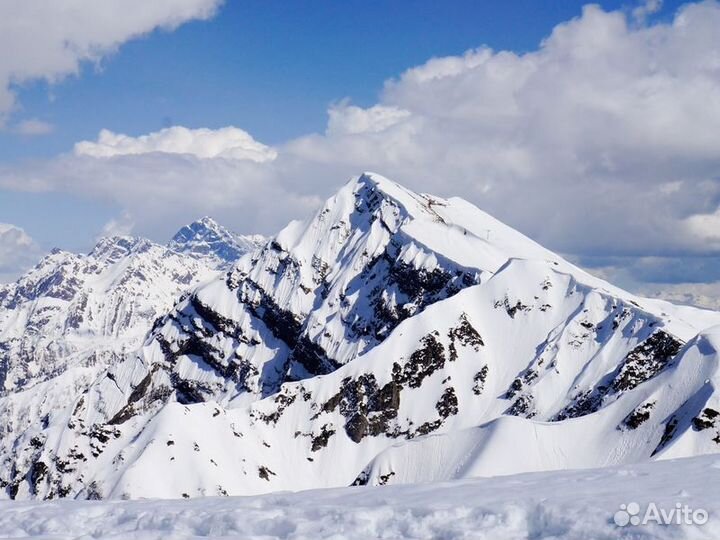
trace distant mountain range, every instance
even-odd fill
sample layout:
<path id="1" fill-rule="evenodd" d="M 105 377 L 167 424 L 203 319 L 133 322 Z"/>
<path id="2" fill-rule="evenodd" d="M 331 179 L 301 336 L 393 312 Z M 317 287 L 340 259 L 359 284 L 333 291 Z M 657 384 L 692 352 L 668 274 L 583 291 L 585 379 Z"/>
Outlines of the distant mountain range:
<path id="1" fill-rule="evenodd" d="M 720 451 L 719 359 L 720 313 L 637 297 L 590 275 L 463 200 L 416 194 L 378 175 L 367 173 L 348 183 L 306 222 L 293 222 L 272 238 L 238 237 L 206 217 L 182 229 L 167 246 L 126 237 L 103 239 L 88 256 L 54 252 L 16 283 L 0 287 L 0 492 L 9 498 L 126 498 L 248 494 L 356 484 L 389 484 L 619 464 Z"/>

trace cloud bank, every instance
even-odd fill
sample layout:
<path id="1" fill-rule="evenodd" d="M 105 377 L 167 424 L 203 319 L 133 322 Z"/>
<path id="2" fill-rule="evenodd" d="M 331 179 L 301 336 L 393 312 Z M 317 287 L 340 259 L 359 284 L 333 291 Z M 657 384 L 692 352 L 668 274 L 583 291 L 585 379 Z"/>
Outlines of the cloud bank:
<path id="1" fill-rule="evenodd" d="M 668 23 L 647 23 L 647 18 L 659 5 L 648 1 L 634 15 L 587 5 L 580 16 L 557 26 L 535 50 L 523 54 L 481 47 L 457 56 L 434 58 L 386 82 L 377 103 L 364 109 L 344 100 L 329 107 L 326 132 L 306 135 L 269 149 L 237 127 L 214 131 L 178 127 L 134 138 L 103 131 L 97 141 L 78 143 L 73 153 L 35 164 L 0 168 L 0 186 L 9 189 L 72 192 L 116 202 L 135 225 L 135 233 L 164 238 L 167 223 L 180 224 L 197 215 L 212 214 L 238 231 L 272 233 L 294 217 L 301 217 L 351 175 L 374 169 L 416 190 L 463 197 L 557 251 L 575 255 L 580 262 L 589 257 L 643 258 L 656 257 L 690 261 L 720 255 L 720 41 L 720 2 L 710 0 L 683 6 Z M 199 14 L 211 12 L 215 2 L 205 2 Z"/>
<path id="2" fill-rule="evenodd" d="M 202 158 L 224 158 L 241 160 L 245 159 L 257 162 L 271 161 L 277 157 L 277 151 L 256 141 L 246 132 L 233 126 L 214 130 L 204 128 L 198 129 L 189 129 L 179 125 L 138 137 L 133 137 L 104 130 L 100 132 L 97 141 L 83 141 L 75 144 L 74 151 L 76 156 L 109 157 L 127 155 L 138 155 L 159 152 L 170 154 L 187 154 Z"/>

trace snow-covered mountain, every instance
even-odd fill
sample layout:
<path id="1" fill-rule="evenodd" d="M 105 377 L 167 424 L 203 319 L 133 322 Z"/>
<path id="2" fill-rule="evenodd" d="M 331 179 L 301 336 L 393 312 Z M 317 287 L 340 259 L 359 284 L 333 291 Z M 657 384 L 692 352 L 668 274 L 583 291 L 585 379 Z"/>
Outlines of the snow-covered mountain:
<path id="1" fill-rule="evenodd" d="M 233 253 L 240 255 L 253 244 L 234 236 L 208 218 L 183 228 L 167 247 L 136 237 L 113 237 L 101 239 L 89 254 L 77 254 L 55 250 L 15 283 L 0 286 L 0 435 L 12 441 L 15 434 L 26 425 L 43 419 L 50 411 L 68 405 L 108 367 L 141 346 L 154 321 L 169 310 L 182 292 L 221 273 L 228 263 L 225 259 Z M 216 237 L 208 251 L 209 230 L 216 231 Z M 3 445 L 1 453 L 12 452 L 12 446 Z M 197 237 L 187 234 L 188 230 L 198 232 Z M 182 245 L 177 241 L 182 233 Z"/>
<path id="2" fill-rule="evenodd" d="M 593 277 L 462 200 L 415 194 L 378 175 L 365 174 L 347 184 L 306 222 L 293 222 L 260 248 L 242 257 L 229 271 L 183 294 L 166 316 L 158 318 L 140 351 L 111 361 L 107 370 L 73 396 L 72 402 L 31 420 L 2 439 L 0 478 L 9 497 L 170 497 L 256 493 L 358 484 L 382 484 L 573 467 L 588 467 L 715 452 L 720 448 L 720 405 L 717 393 L 720 313 L 639 298 Z M 36 386 L 51 403 L 64 374 Z M 34 400 L 31 389 L 4 397 L 5 406 Z"/>
<path id="3" fill-rule="evenodd" d="M 227 266 L 235 262 L 243 255 L 254 250 L 265 242 L 265 238 L 260 235 L 239 235 L 228 230 L 209 217 L 204 217 L 179 230 L 169 243 L 168 247 L 175 252 L 187 254 L 196 258 L 214 260 L 216 266 Z"/>
<path id="4" fill-rule="evenodd" d="M 261 237 L 242 237 L 232 234 L 209 218 L 204 218 L 181 229 L 167 247 L 136 237 L 118 236 L 101 239 L 88 255 L 55 250 L 15 283 L 0 286 L 0 395 L 27 387 L 68 370 L 68 361 L 75 357 L 83 364 L 107 363 L 110 358 L 139 347 L 155 319 L 169 310 L 181 292 L 216 275 L 230 262 L 256 247 Z"/>

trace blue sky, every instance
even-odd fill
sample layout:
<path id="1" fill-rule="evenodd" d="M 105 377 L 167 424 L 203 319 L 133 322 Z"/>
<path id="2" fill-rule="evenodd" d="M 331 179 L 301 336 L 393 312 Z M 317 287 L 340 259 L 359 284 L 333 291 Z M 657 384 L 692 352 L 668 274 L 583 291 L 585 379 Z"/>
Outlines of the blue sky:
<path id="1" fill-rule="evenodd" d="M 290 219 L 299 217 L 346 179 L 344 175 L 376 166 L 374 158 L 340 164 L 320 156 L 346 146 L 350 119 L 369 112 L 410 111 L 410 118 L 439 119 L 443 100 L 432 101 L 432 92 L 446 92 L 449 106 L 460 95 L 471 118 L 477 109 L 470 83 L 491 97 L 504 91 L 491 75 L 462 76 L 415 94 L 415 83 L 402 74 L 437 57 L 448 57 L 477 70 L 464 52 L 486 45 L 494 50 L 493 64 L 503 67 L 507 54 L 517 54 L 510 71 L 519 77 L 530 63 L 541 77 L 528 104 L 587 81 L 591 89 L 613 78 L 614 62 L 629 62 L 616 70 L 626 78 L 593 100 L 617 99 L 624 87 L 647 84 L 654 75 L 647 70 L 654 58 L 683 53 L 690 58 L 713 54 L 712 29 L 717 2 L 706 0 L 689 20 L 696 26 L 691 40 L 674 21 L 682 1 L 599 1 L 599 8 L 582 11 L 584 2 L 531 0 L 493 1 L 227 1 L 214 11 L 220 0 L 162 0 L 154 18 L 118 12 L 118 31 L 96 14 L 98 7 L 88 3 L 87 25 L 98 19 L 98 29 L 89 37 L 60 11 L 37 21 L 37 35 L 47 32 L 77 48 L 79 69 L 42 65 L 26 77 L 0 63 L 0 82 L 8 68 L 15 106 L 3 119 L 0 105 L 0 221 L 22 227 L 43 251 L 55 246 L 73 250 L 88 250 L 98 235 L 128 221 L 127 230 L 161 240 L 199 213 L 212 213 L 242 232 L 272 232 Z M 376 164 L 414 188 L 464 196 L 556 250 L 592 261 L 622 261 L 626 274 L 655 276 L 657 264 L 632 265 L 635 257 L 675 257 L 668 281 L 678 282 L 677 263 L 693 256 L 702 274 L 720 250 L 702 245 L 720 199 L 714 162 L 689 163 L 695 149 L 682 148 L 670 167 L 661 163 L 668 141 L 647 142 L 643 148 L 630 141 L 634 156 L 614 154 L 601 163 L 587 158 L 580 167 L 589 185 L 599 186 L 611 171 L 620 188 L 598 188 L 597 199 L 615 207 L 614 199 L 628 199 L 623 189 L 657 167 L 665 171 L 687 161 L 687 167 L 658 180 L 647 208 L 673 204 L 671 214 L 697 238 L 670 235 L 619 210 L 613 221 L 637 231 L 623 238 L 613 237 L 615 225 L 587 225 L 589 235 L 567 233 L 567 223 L 549 224 L 539 210 L 502 204 L 520 194 L 523 183 L 499 170 L 488 173 L 487 186 L 481 187 L 470 165 L 449 162 L 448 175 L 458 180 L 434 183 L 389 158 Z M 241 189 L 237 206 L 207 200 L 199 205 L 197 196 L 175 202 L 175 213 L 164 212 L 162 199 L 152 208 L 147 200 L 178 182 L 180 171 L 190 171 L 201 184 L 222 165 L 164 156 L 116 157 L 102 162 L 72 155 L 75 142 L 96 140 L 101 129 L 137 137 L 172 126 L 215 129 L 233 125 L 263 144 L 280 150 L 280 163 L 270 176 L 281 203 L 272 220 L 246 210 L 258 206 Z M 491 126 L 487 117 L 470 128 L 455 117 L 437 124 L 454 135 L 465 133 L 470 154 L 488 136 L 507 142 L 502 120 Z M 545 118 L 534 134 L 558 126 L 590 131 L 610 125 L 591 116 L 565 118 L 567 111 L 559 111 L 559 123 Z M 694 63 L 672 59 L 659 69 L 675 84 L 682 78 L 715 77 L 715 72 L 685 73 L 680 66 Z M 603 53 L 580 68 L 562 58 L 578 47 L 585 40 Z M 680 200 L 680 184 L 695 175 L 705 203 Z M 22 121 L 39 120 L 53 127 L 48 134 L 19 134 Z M 620 132 L 590 137 L 572 155 L 582 154 L 593 141 L 602 139 L 603 149 L 616 144 Z M 546 92 L 541 85 L 551 79 L 548 65 L 572 82 Z M 554 177 L 536 172 L 532 189 L 556 189 Z M 607 209 L 598 204 L 597 216 L 572 216 L 574 204 L 566 204 L 568 219 L 601 220 Z M 340 134 L 329 132 L 328 113 L 338 111 Z M 136 171 L 165 171 L 168 166 L 174 173 L 161 180 L 149 173 L 139 178 Z M 375 135 L 362 139 L 352 131 L 358 156 Z M 571 41 L 558 35 L 544 43 L 558 25 L 567 26 Z M 515 143 L 537 115 L 532 113 L 512 138 Z M 648 184 L 640 179 L 630 192 L 645 195 Z M 261 174 L 245 163 L 233 175 Z M 630 64 L 634 57 L 650 60 L 640 71 Z M 615 104 L 628 107 L 628 118 L 645 105 Z M 12 36 L 13 14 L 2 14 L 9 31 Z M 651 124 L 659 115 L 649 113 L 637 122 Z M 59 46 L 47 39 L 47 56 Z M 680 101 L 677 95 L 666 95 L 668 105 Z M 175 21 L 180 3 L 188 12 Z M 696 141 L 705 156 L 707 141 Z M 633 12 L 645 5 L 646 18 Z M 670 124 L 657 130 L 680 131 Z M 449 145 L 444 160 L 458 147 Z M 617 30 L 618 16 L 627 27 Z M 560 199 L 574 190 L 563 188 Z M 516 175 L 516 160 L 508 165 Z"/>
<path id="2" fill-rule="evenodd" d="M 56 126 L 51 135 L 31 139 L 5 132 L 0 134 L 0 159 L 6 161 L 49 156 L 68 150 L 75 141 L 94 138 L 102 127 L 137 136 L 173 124 L 195 127 L 241 126 L 262 141 L 273 144 L 310 132 L 324 130 L 328 103 L 347 97 L 360 106 L 373 104 L 384 81 L 435 56 L 456 55 L 481 45 L 520 52 L 534 49 L 556 24 L 579 15 L 585 2 L 532 0 L 496 1 L 451 0 L 375 1 L 360 0 L 326 1 L 233 0 L 225 4 L 213 20 L 188 22 L 173 32 L 159 31 L 122 45 L 119 51 L 102 60 L 99 66 L 87 63 L 79 76 L 71 76 L 57 85 L 38 80 L 18 86 L 21 107 L 18 116 L 45 119 Z M 599 2 L 607 10 L 632 7 L 632 3 L 616 1 Z M 662 12 L 671 13 L 680 2 L 665 2 Z"/>

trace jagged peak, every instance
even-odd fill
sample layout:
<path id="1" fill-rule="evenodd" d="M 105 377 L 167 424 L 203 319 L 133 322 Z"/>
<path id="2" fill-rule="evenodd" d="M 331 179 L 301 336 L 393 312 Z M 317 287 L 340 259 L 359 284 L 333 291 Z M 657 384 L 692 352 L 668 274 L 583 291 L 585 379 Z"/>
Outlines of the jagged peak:
<path id="1" fill-rule="evenodd" d="M 415 192 L 392 180 L 377 173 L 367 171 L 351 179 L 341 191 L 349 190 L 357 200 L 359 205 L 366 204 L 380 195 L 382 199 L 391 201 L 395 205 L 401 208 L 412 218 L 419 218 L 425 216 L 433 218 L 434 214 L 428 206 L 434 204 L 447 204 L 444 200 L 437 197 Z"/>
<path id="2" fill-rule="evenodd" d="M 359 231 L 372 235 L 374 222 L 393 235 L 400 230 L 426 248 L 442 253 L 452 253 L 450 257 L 469 267 L 474 267 L 481 263 L 483 269 L 493 271 L 511 256 L 550 258 L 552 254 L 525 236 L 501 223 L 470 203 L 460 198 L 446 199 L 433 195 L 415 192 L 377 173 L 365 172 L 352 178 L 339 190 L 308 220 L 291 223 L 275 237 L 274 242 L 286 252 L 300 248 L 306 253 L 317 254 L 327 248 L 329 238 L 338 237 L 341 244 Z M 447 243 L 446 238 L 458 240 Z M 477 249 L 483 252 L 482 259 Z M 473 239 L 481 241 L 474 244 Z"/>
<path id="3" fill-rule="evenodd" d="M 175 236 L 178 236 L 183 230 L 189 229 L 197 232 L 200 231 L 215 231 L 219 233 L 226 233 L 231 234 L 230 231 L 216 221 L 216 220 L 209 216 L 204 216 L 182 227 Z"/>
<path id="4" fill-rule="evenodd" d="M 291 222 L 277 237 L 279 241 L 301 233 L 306 227 L 314 222 L 325 221 L 327 216 L 336 221 L 345 221 L 352 214 L 375 214 L 388 205 L 397 208 L 400 212 L 400 219 L 426 216 L 432 219 L 434 215 L 427 205 L 435 202 L 446 203 L 440 199 L 417 193 L 379 174 L 371 172 L 365 172 L 348 180 L 342 188 L 329 198 L 325 202 L 313 217 L 308 220 Z M 354 223 L 350 224 L 363 226 L 364 220 Z"/>
<path id="5" fill-rule="evenodd" d="M 90 256 L 100 259 L 117 260 L 132 253 L 145 252 L 154 245 L 151 241 L 145 238 L 133 236 L 116 235 L 101 238 L 97 243 L 90 253 Z"/>
<path id="6" fill-rule="evenodd" d="M 234 262 L 245 253 L 254 249 L 266 240 L 260 235 L 240 235 L 232 232 L 209 216 L 204 216 L 184 226 L 176 233 L 168 244 L 169 248 L 175 251 L 188 254 L 197 257 L 211 256 L 227 263 Z"/>

